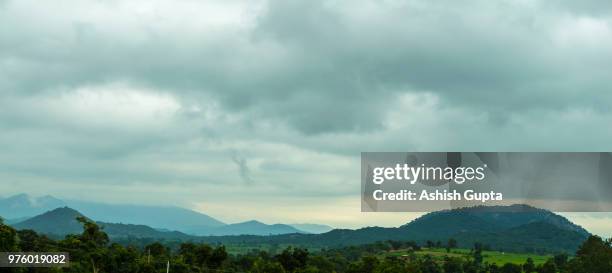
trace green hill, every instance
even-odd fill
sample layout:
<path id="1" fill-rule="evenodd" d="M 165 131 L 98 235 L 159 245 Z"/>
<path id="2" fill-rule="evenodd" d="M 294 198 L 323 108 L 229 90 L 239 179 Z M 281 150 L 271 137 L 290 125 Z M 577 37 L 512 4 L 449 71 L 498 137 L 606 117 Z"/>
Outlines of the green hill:
<path id="1" fill-rule="evenodd" d="M 254 221 L 230 225 L 231 234 L 258 234 L 260 235 L 192 236 L 174 231 L 162 231 L 143 225 L 98 222 L 112 239 L 131 238 L 150 238 L 200 241 L 214 243 L 258 245 L 271 244 L 290 244 L 314 247 L 333 247 L 364 244 L 380 241 L 392 240 L 399 241 L 414 241 L 423 245 L 427 241 L 444 243 L 452 237 L 457 241 L 459 247 L 470 248 L 477 242 L 484 244 L 493 250 L 516 252 L 545 253 L 553 253 L 562 252 L 573 253 L 589 235 L 587 231 L 561 216 L 548 211 L 522 205 L 497 207 L 478 207 L 432 212 L 397 228 L 368 227 L 355 230 L 337 229 L 321 234 L 304 234 L 292 227 L 285 225 L 268 225 Z M 32 229 L 40 233 L 62 236 L 71 233 L 80 233 L 83 227 L 74 219 L 81 215 L 78 211 L 66 207 L 53 210 L 13 225 L 19 229 Z M 288 232 L 290 234 L 269 235 Z M 259 230 L 265 232 L 255 233 Z"/>
<path id="2" fill-rule="evenodd" d="M 552 212 L 523 205 L 512 205 L 514 206 L 477 207 L 448 210 L 429 213 L 398 228 L 367 227 L 355 230 L 338 229 L 322 234 L 289 234 L 273 236 L 225 236 L 203 237 L 204 241 L 213 242 L 259 244 L 268 243 L 306 245 L 320 247 L 333 247 L 364 244 L 380 241 L 392 240 L 413 241 L 423 244 L 428 241 L 445 243 L 449 238 L 454 238 L 460 247 L 471 248 L 476 241 L 486 245 L 493 250 L 523 252 L 554 253 L 561 252 L 574 253 L 578 247 L 590 234 L 581 227 L 572 223 L 565 218 Z"/>
<path id="3" fill-rule="evenodd" d="M 30 229 L 42 234 L 46 234 L 55 237 L 62 237 L 68 234 L 80 234 L 83 230 L 82 224 L 77 221 L 76 218 L 84 215 L 73 209 L 66 207 L 62 207 L 44 213 L 21 222 L 11 225 L 17 229 Z M 109 236 L 112 239 L 132 237 L 137 238 L 175 239 L 186 240 L 196 238 L 179 232 L 173 231 L 160 231 L 144 225 L 139 225 L 115 223 L 111 223 L 97 222 Z"/>

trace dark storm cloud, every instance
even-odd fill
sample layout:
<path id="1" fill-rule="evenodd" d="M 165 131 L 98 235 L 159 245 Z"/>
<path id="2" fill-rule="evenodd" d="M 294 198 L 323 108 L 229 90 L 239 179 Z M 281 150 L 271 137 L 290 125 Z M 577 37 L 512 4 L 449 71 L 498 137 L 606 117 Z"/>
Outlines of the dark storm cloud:
<path id="1" fill-rule="evenodd" d="M 602 47 L 590 47 L 567 29 L 580 23 L 579 16 L 590 16 L 590 7 L 599 5 L 593 2 L 581 4 L 586 13 L 574 13 L 575 3 L 558 4 L 550 10 L 538 2 L 494 2 L 486 1 L 433 3 L 420 1 L 383 2 L 271 1 L 256 15 L 250 27 L 226 26 L 172 32 L 161 27 L 140 25 L 117 29 L 106 21 L 88 22 L 86 18 L 66 18 L 45 27 L 44 23 L 29 22 L 18 16 L 6 16 L 4 25 L 16 25 L 0 38 L 0 46 L 3 58 L 2 89 L 19 94 L 52 90 L 58 87 L 105 83 L 125 80 L 168 90 L 190 100 L 199 100 L 203 92 L 222 102 L 227 111 L 247 111 L 255 117 L 282 121 L 305 134 L 380 130 L 388 101 L 393 101 L 398 94 L 409 92 L 432 92 L 440 96 L 444 103 L 480 108 L 502 118 L 516 111 L 547 108 L 584 107 L 600 110 L 611 101 L 609 96 L 594 100 L 612 87 L 602 70 L 609 70 L 612 54 L 605 46 L 611 42 L 602 38 Z M 600 24 L 604 27 L 592 31 L 608 31 L 599 35 L 610 36 L 609 16 L 597 16 L 586 28 Z M 554 39 L 565 32 L 569 33 L 566 42 L 576 43 L 564 46 Z"/>
<path id="2" fill-rule="evenodd" d="M 321 194 L 322 189 L 331 194 L 344 195 L 351 194 L 356 165 L 352 164 L 360 151 L 489 150 L 609 150 L 612 129 L 600 125 L 612 123 L 611 105 L 612 30 L 607 2 L 479 1 L 166 1 L 66 1 L 59 10 L 56 4 L 25 1 L 0 1 L 0 130 L 4 179 L 34 184 L 43 176 L 76 185 L 80 181 L 94 181 L 102 185 L 129 185 L 154 182 L 168 187 L 167 191 L 181 191 L 173 185 L 242 185 L 254 177 L 271 185 L 265 192 L 285 191 L 294 194 Z M 283 160 L 282 170 L 292 170 L 292 188 L 286 186 L 288 178 L 272 176 L 273 162 Z M 235 156 L 228 160 L 228 152 L 243 151 L 247 158 Z M 204 187 L 200 192 L 216 192 Z"/>
<path id="3" fill-rule="evenodd" d="M 501 108 L 510 111 L 532 108 L 563 107 L 569 104 L 590 106 L 598 103 L 584 93 L 601 96 L 611 85 L 604 75 L 584 72 L 585 66 L 593 70 L 610 68 L 601 59 L 611 60 L 612 53 L 604 47 L 593 53 L 592 48 L 581 47 L 581 37 L 571 37 L 576 47 L 564 48 L 554 42 L 556 31 L 562 32 L 579 21 L 562 24 L 565 14 L 572 10 L 563 10 L 552 14 L 536 6 L 507 2 L 478 1 L 469 3 L 447 2 L 443 5 L 429 2 L 409 1 L 394 5 L 371 3 L 359 7 L 317 3 L 289 2 L 275 3 L 261 19 L 259 26 L 261 31 L 291 47 L 302 48 L 308 54 L 314 55 L 316 60 L 327 60 L 334 65 L 335 74 L 341 78 L 345 75 L 356 75 L 354 80 L 362 83 L 371 97 L 381 95 L 379 85 L 392 90 L 425 90 L 434 92 L 452 103 L 463 103 L 491 110 Z M 333 90 L 340 93 L 348 91 L 340 87 Z M 601 24 L 610 25 L 607 17 Z M 607 27 L 607 32 L 599 35 L 611 35 Z M 326 83 L 331 82 L 324 78 L 319 78 Z"/>

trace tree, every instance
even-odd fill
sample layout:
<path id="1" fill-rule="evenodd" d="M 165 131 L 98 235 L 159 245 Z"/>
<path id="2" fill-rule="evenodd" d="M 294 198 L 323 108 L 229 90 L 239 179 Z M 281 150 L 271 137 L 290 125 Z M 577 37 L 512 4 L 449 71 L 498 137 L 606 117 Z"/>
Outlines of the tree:
<path id="1" fill-rule="evenodd" d="M 18 244 L 18 248 L 22 251 L 26 252 L 45 251 L 57 251 L 55 244 L 56 243 L 43 235 L 39 235 L 33 230 L 26 229 L 17 231 L 17 236 L 19 239 Z"/>
<path id="2" fill-rule="evenodd" d="M 281 264 L 277 262 L 269 261 L 265 260 L 260 257 L 260 258 L 256 259 L 251 269 L 250 268 L 250 272 L 255 273 L 284 273 L 286 272 Z"/>
<path id="3" fill-rule="evenodd" d="M 87 269 L 86 271 L 90 271 L 94 273 L 100 272 L 103 266 L 108 264 L 109 255 L 107 247 L 109 240 L 107 234 L 103 232 L 97 224 L 82 216 L 80 216 L 75 219 L 83 225 L 83 232 L 79 235 L 68 235 L 60 244 L 70 252 L 70 258 L 74 258 L 82 263 Z"/>
<path id="4" fill-rule="evenodd" d="M 505 263 L 500 269 L 500 273 L 522 273 L 521 266 L 511 263 Z"/>
<path id="5" fill-rule="evenodd" d="M 500 273 L 500 268 L 496 265 L 498 264 L 493 263 L 492 264 L 488 264 L 487 269 L 488 270 L 484 272 L 493 273 Z"/>
<path id="6" fill-rule="evenodd" d="M 212 252 L 208 262 L 209 267 L 213 269 L 217 269 L 221 267 L 222 263 L 226 260 L 228 255 L 226 251 L 225 246 L 220 246 L 216 248 L 215 248 L 213 252 Z"/>
<path id="7" fill-rule="evenodd" d="M 388 241 L 391 246 L 392 249 L 397 250 L 401 248 L 403 244 L 399 241 L 390 240 Z"/>
<path id="8" fill-rule="evenodd" d="M 331 273 L 335 271 L 335 267 L 334 263 L 327 258 L 319 255 L 312 257 L 308 260 L 308 265 L 312 266 L 316 268 L 322 273 Z"/>
<path id="9" fill-rule="evenodd" d="M 195 247 L 195 257 L 194 263 L 195 261 L 195 266 L 199 268 L 206 268 L 207 266 L 208 261 L 210 258 L 212 254 L 212 249 L 209 245 L 201 244 Z"/>
<path id="10" fill-rule="evenodd" d="M 113 243 L 109 249 L 107 258 L 103 267 L 105 272 L 128 273 L 135 273 L 139 272 L 139 267 L 137 261 L 140 256 L 138 250 L 133 247 L 124 247 L 119 244 Z"/>
<path id="11" fill-rule="evenodd" d="M 480 243 L 475 243 L 474 246 L 473 252 L 472 254 L 474 261 L 475 264 L 478 265 L 482 264 L 483 259 L 482 254 L 482 244 Z"/>
<path id="12" fill-rule="evenodd" d="M 288 247 L 280 254 L 275 256 L 276 258 L 286 271 L 290 272 L 294 272 L 296 269 L 305 267 L 307 262 L 308 254 L 308 250 L 300 248 L 296 248 Z"/>
<path id="13" fill-rule="evenodd" d="M 109 240 L 108 235 L 102 231 L 100 227 L 97 224 L 82 216 L 80 216 L 75 219 L 82 224 L 84 229 L 80 237 L 82 241 L 95 247 L 104 247 L 108 244 Z"/>
<path id="14" fill-rule="evenodd" d="M 179 259 L 173 259 L 170 263 L 170 272 L 175 273 L 188 273 L 192 272 L 190 269 L 189 265 L 185 264 L 184 261 L 183 261 Z"/>
<path id="15" fill-rule="evenodd" d="M 576 257 L 567 264 L 567 271 L 573 273 L 607 273 L 612 272 L 612 246 L 612 241 L 608 240 L 604 241 L 600 236 L 590 236 L 580 247 L 576 253 Z"/>
<path id="16" fill-rule="evenodd" d="M 77 243 L 84 262 L 89 264 L 93 273 L 98 273 L 101 269 L 100 267 L 105 264 L 104 261 L 107 257 L 106 247 L 109 241 L 108 235 L 102 231 L 96 223 L 82 216 L 80 216 L 75 219 L 82 224 L 84 229 L 82 234 L 74 239 L 75 239 Z"/>
<path id="17" fill-rule="evenodd" d="M 427 240 L 426 243 L 427 248 L 433 248 L 435 244 L 434 243 L 433 241 L 429 240 Z"/>
<path id="18" fill-rule="evenodd" d="M 150 244 L 145 247 L 145 252 L 146 250 L 147 255 L 151 255 L 153 257 L 157 258 L 166 256 L 169 251 L 168 250 L 165 246 L 158 242 L 157 242 Z"/>
<path id="19" fill-rule="evenodd" d="M 6 251 L 4 252 L 12 251 L 16 251 L 18 247 L 17 240 L 17 232 L 11 227 L 3 223 L 2 218 L 0 218 L 0 251 Z"/>
<path id="20" fill-rule="evenodd" d="M 558 254 L 553 257 L 553 260 L 557 267 L 559 269 L 563 270 L 565 267 L 568 261 L 568 255 L 564 253 L 560 253 L 562 254 Z"/>
<path id="21" fill-rule="evenodd" d="M 450 238 L 447 243 L 446 248 L 447 252 L 448 252 L 452 251 L 450 250 L 457 247 L 457 242 L 454 238 Z"/>
<path id="22" fill-rule="evenodd" d="M 429 255 L 425 255 L 421 263 L 421 269 L 423 273 L 440 273 L 442 272 L 440 268 L 433 258 Z"/>
<path id="23" fill-rule="evenodd" d="M 537 271 L 539 273 L 557 273 L 557 268 L 555 264 L 552 260 L 548 260 L 548 261 L 539 267 Z M 592 273 L 596 273 L 594 272 L 589 272 Z"/>
<path id="24" fill-rule="evenodd" d="M 445 257 L 443 266 L 444 272 L 451 273 L 463 273 L 463 269 L 462 262 L 460 258 L 452 257 Z"/>
<path id="25" fill-rule="evenodd" d="M 380 263 L 380 262 L 376 257 L 372 256 L 363 256 L 359 262 L 350 264 L 346 272 L 349 273 L 373 273 Z"/>
<path id="26" fill-rule="evenodd" d="M 525 273 L 530 273 L 535 272 L 535 265 L 532 258 L 528 257 L 530 258 L 527 258 L 526 262 L 523 266 L 523 271 L 524 269 Z"/>

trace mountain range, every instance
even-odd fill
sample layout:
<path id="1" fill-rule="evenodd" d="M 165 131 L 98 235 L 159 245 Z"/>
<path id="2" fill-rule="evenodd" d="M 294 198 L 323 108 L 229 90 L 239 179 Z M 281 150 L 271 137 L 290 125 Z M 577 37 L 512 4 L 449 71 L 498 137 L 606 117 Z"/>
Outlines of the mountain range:
<path id="1" fill-rule="evenodd" d="M 97 221 L 108 223 L 127 223 L 148 226 L 161 231 L 179 231 L 186 234 L 199 236 L 206 235 L 263 235 L 293 233 L 320 233 L 332 230 L 330 226 L 309 224 L 297 225 L 274 224 L 270 225 L 255 221 L 247 221 L 242 223 L 228 224 L 202 213 L 187 209 L 178 207 L 151 206 L 120 204 L 109 204 L 72 200 L 62 200 L 48 195 L 40 197 L 32 197 L 26 194 L 20 194 L 0 199 L 0 216 L 6 219 L 6 223 L 15 224 L 59 207 L 69 207 Z"/>
<path id="2" fill-rule="evenodd" d="M 177 231 L 170 231 L 155 229 L 145 225 L 97 222 L 112 239 L 131 238 L 144 238 L 198 241 L 211 243 L 242 244 L 258 245 L 263 244 L 287 244 L 323 247 L 335 247 L 351 245 L 357 245 L 389 240 L 404 241 L 414 241 L 423 245 L 427 241 L 444 243 L 451 238 L 455 239 L 461 247 L 469 248 L 478 242 L 496 250 L 514 252 L 562 253 L 573 253 L 591 233 L 572 223 L 565 218 L 549 211 L 524 205 L 513 205 L 511 206 L 476 207 L 447 210 L 429 213 L 406 224 L 396 228 L 368 227 L 355 230 L 337 229 L 319 234 L 292 233 L 275 235 L 271 232 L 267 234 L 249 235 L 199 236 L 190 235 Z M 82 227 L 75 219 L 84 214 L 67 207 L 61 207 L 12 225 L 18 229 L 31 229 L 41 233 L 53 235 L 63 235 L 71 233 L 81 233 Z M 236 234 L 248 234 L 263 227 L 277 233 L 295 231 L 286 225 L 268 225 L 255 221 L 249 221 L 243 223 L 227 225 L 229 230 Z"/>
<path id="3" fill-rule="evenodd" d="M 30 229 L 42 234 L 46 234 L 55 237 L 62 237 L 68 234 L 80 234 L 83 230 L 82 224 L 77 221 L 77 217 L 81 216 L 93 221 L 93 220 L 77 211 L 67 207 L 60 207 L 12 225 L 17 229 Z M 113 239 L 133 237 L 140 238 L 172 239 L 183 240 L 193 239 L 195 237 L 176 231 L 160 231 L 145 225 L 111 223 L 107 223 L 98 221 L 96 223 Z"/>
<path id="4" fill-rule="evenodd" d="M 513 252 L 566 253 L 574 253 L 581 243 L 590 235 L 588 231 L 561 216 L 549 211 L 525 205 L 474 207 L 432 212 L 425 215 L 397 228 L 369 227 L 354 230 L 346 229 L 337 229 L 321 234 L 286 234 L 266 237 L 256 236 L 238 236 L 202 237 L 203 241 L 212 242 L 254 244 L 265 243 L 306 245 L 322 247 L 335 247 L 353 245 L 357 245 L 389 240 L 404 241 L 414 241 L 423 245 L 427 241 L 440 242 L 444 244 L 451 238 L 455 239 L 460 247 L 470 248 L 477 242 L 496 250 Z"/>

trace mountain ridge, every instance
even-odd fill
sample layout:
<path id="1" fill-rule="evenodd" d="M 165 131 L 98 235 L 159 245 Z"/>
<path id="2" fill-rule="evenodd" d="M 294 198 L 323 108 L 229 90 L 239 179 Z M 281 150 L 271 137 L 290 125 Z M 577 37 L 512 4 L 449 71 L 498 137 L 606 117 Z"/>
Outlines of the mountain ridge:
<path id="1" fill-rule="evenodd" d="M 141 238 L 152 237 L 158 238 L 199 241 L 213 243 L 246 243 L 301 244 L 331 247 L 363 244 L 389 240 L 414 241 L 423 244 L 427 241 L 445 241 L 453 237 L 463 247 L 472 247 L 474 243 L 479 242 L 492 245 L 494 249 L 504 251 L 557 253 L 562 252 L 572 253 L 582 241 L 590 235 L 588 231 L 561 216 L 549 211 L 521 205 L 514 206 L 461 208 L 428 213 L 401 226 L 392 228 L 376 227 L 366 227 L 358 229 L 336 229 L 320 234 L 307 234 L 287 225 L 280 224 L 270 225 L 254 220 L 227 225 L 235 229 L 230 236 L 212 232 L 204 236 L 193 236 L 178 231 L 160 230 L 143 225 L 97 222 L 108 231 L 111 238 L 137 237 Z M 13 225 L 19 228 L 29 228 L 48 233 L 72 231 L 80 233 L 80 225 L 73 219 L 84 214 L 70 208 L 57 209 L 62 213 L 55 212 L 62 221 L 52 218 L 46 213 Z M 282 233 L 266 232 L 253 235 L 248 233 L 262 225 L 268 227 L 285 229 Z"/>
<path id="2" fill-rule="evenodd" d="M 578 246 L 591 234 L 581 227 L 572 223 L 564 217 L 551 212 L 523 205 L 483 208 L 476 207 L 432 212 L 424 215 L 402 226 L 389 228 L 381 227 L 366 227 L 354 230 L 346 229 L 337 229 L 321 234 L 290 234 L 270 236 L 265 238 L 254 236 L 236 236 L 204 237 L 203 240 L 210 242 L 245 243 L 309 244 L 324 247 L 335 247 L 364 244 L 390 240 L 401 241 L 414 241 L 420 244 L 424 244 L 428 241 L 439 241 L 443 244 L 451 238 L 456 239 L 460 247 L 471 248 L 476 242 L 492 245 L 493 249 L 502 251 L 554 253 L 574 253 Z M 521 219 L 519 223 L 508 225 L 509 220 L 504 218 Z"/>
<path id="3" fill-rule="evenodd" d="M 68 206 L 98 221 L 119 223 L 126 222 L 145 225 L 157 228 L 183 231 L 193 229 L 223 226 L 225 223 L 205 214 L 188 209 L 172 206 L 155 206 L 124 204 L 110 204 L 72 200 L 62 200 L 49 195 L 38 197 L 33 197 L 22 193 L 4 198 L 0 198 L 0 215 L 8 219 L 17 219 L 27 217 L 33 217 L 55 208 Z"/>
<path id="4" fill-rule="evenodd" d="M 42 234 L 53 236 L 64 236 L 70 234 L 81 234 L 83 230 L 82 224 L 77 221 L 77 217 L 84 217 L 89 220 L 95 222 L 113 239 L 130 237 L 145 238 L 174 239 L 192 239 L 193 237 L 177 231 L 159 231 L 144 225 L 140 225 L 116 223 L 107 223 L 93 220 L 78 211 L 68 207 L 60 207 L 30 218 L 24 221 L 10 225 L 19 230 L 26 229 L 30 229 Z"/>
<path id="5" fill-rule="evenodd" d="M 266 224 L 262 222 L 255 220 L 250 220 L 248 221 L 231 224 L 221 227 L 200 232 L 198 235 L 207 236 L 230 235 L 273 235 L 295 233 L 308 233 L 294 227 L 290 225 L 282 224 Z"/>
<path id="6" fill-rule="evenodd" d="M 310 233 L 290 225 L 282 224 L 276 224 L 268 225 L 255 220 L 247 221 L 241 223 L 227 224 L 205 214 L 184 208 L 168 206 L 149 206 L 126 204 L 110 204 L 71 200 L 61 200 L 49 195 L 34 197 L 22 193 L 5 198 L 0 198 L 0 216 L 6 219 L 6 223 L 17 224 L 29 218 L 39 215 L 56 208 L 68 206 L 91 218 L 104 223 L 126 223 L 147 226 L 159 231 L 178 231 L 185 234 L 200 236 L 206 236 L 241 235 L 245 234 L 256 235 L 272 235 L 290 233 Z"/>

